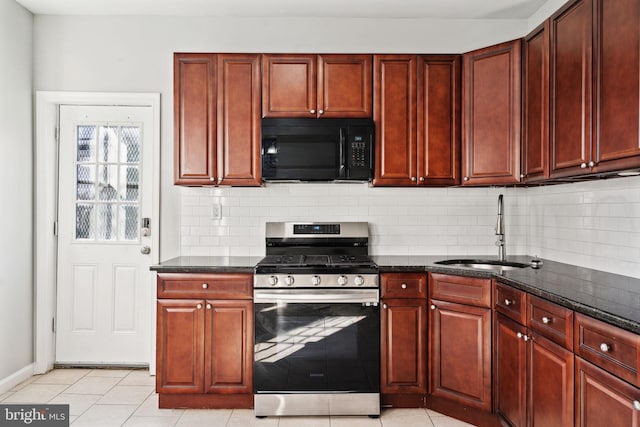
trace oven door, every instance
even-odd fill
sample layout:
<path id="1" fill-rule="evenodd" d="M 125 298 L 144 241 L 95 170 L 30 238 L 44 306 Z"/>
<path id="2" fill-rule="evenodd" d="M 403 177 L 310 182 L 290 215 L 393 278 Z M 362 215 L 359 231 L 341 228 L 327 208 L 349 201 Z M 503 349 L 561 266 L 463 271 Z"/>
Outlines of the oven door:
<path id="1" fill-rule="evenodd" d="M 254 290 L 255 327 L 254 388 L 256 395 L 264 394 L 327 393 L 379 393 L 380 373 L 380 328 L 379 291 L 359 289 L 313 289 L 305 290 L 286 289 L 282 290 Z"/>

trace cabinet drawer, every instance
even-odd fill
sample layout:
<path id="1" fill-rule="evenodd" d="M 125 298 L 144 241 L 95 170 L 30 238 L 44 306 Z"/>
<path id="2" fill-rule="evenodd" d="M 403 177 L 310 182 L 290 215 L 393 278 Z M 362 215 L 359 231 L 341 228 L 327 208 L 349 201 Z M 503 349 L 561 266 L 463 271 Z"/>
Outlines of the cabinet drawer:
<path id="1" fill-rule="evenodd" d="M 575 318 L 575 350 L 576 354 L 594 363 L 604 369 L 635 385 L 640 387 L 640 379 L 638 373 L 638 353 L 640 345 L 640 336 L 586 316 L 576 313 Z"/>
<path id="2" fill-rule="evenodd" d="M 158 274 L 157 281 L 157 298 L 197 298 L 220 299 L 252 299 L 252 288 L 253 276 L 250 274 L 201 274 L 179 273 L 164 273 Z"/>
<path id="3" fill-rule="evenodd" d="M 527 326 L 545 337 L 570 350 L 573 350 L 573 311 L 532 295 L 528 295 L 528 317 Z"/>
<path id="4" fill-rule="evenodd" d="M 382 293 L 382 298 L 426 298 L 427 294 L 427 278 L 426 273 L 381 273 Z"/>
<path id="5" fill-rule="evenodd" d="M 526 325 L 526 293 L 498 282 L 496 282 L 494 288 L 494 307 L 496 311 L 503 314 L 522 325 Z"/>
<path id="6" fill-rule="evenodd" d="M 429 273 L 430 298 L 464 304 L 490 308 L 491 306 L 491 280 L 479 278 L 450 275 L 435 273 Z"/>

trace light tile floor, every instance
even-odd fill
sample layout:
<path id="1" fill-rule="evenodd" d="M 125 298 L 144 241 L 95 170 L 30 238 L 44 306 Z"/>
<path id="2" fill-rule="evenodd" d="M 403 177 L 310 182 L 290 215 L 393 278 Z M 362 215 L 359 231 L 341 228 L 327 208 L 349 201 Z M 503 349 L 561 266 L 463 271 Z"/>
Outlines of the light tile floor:
<path id="1" fill-rule="evenodd" d="M 421 409 L 384 409 L 379 420 L 366 417 L 269 417 L 262 419 L 255 418 L 252 410 L 184 410 L 158 409 L 158 398 L 154 390 L 155 378 L 146 370 L 88 369 L 55 369 L 46 374 L 33 376 L 10 391 L 0 395 L 0 403 L 70 403 L 71 425 L 75 427 L 107 427 L 118 426 L 173 427 L 200 426 L 221 427 L 416 427 L 467 427 L 471 425 L 429 410 Z"/>

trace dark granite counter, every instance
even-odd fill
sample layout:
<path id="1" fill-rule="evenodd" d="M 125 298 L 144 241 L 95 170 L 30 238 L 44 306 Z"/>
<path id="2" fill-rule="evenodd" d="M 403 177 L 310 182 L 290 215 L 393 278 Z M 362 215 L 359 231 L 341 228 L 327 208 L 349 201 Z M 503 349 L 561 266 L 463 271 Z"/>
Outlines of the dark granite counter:
<path id="1" fill-rule="evenodd" d="M 496 258 L 484 256 L 462 256 L 456 257 L 434 256 L 372 256 L 382 272 L 401 272 L 424 271 L 488 278 L 495 278 L 504 283 L 571 309 L 635 333 L 640 334 L 640 279 L 575 266 L 543 259 L 543 266 L 539 269 L 526 268 L 499 273 L 483 270 L 434 264 L 438 261 L 453 258 Z M 234 272 L 252 273 L 255 265 L 262 257 L 177 257 L 150 268 L 156 272 L 198 273 Z M 528 256 L 507 257 L 509 261 L 529 263 L 532 257 Z"/>
<path id="2" fill-rule="evenodd" d="M 427 271 L 476 277 L 495 278 L 501 282 L 579 312 L 635 333 L 640 334 L 640 279 L 590 269 L 543 259 L 543 265 L 540 269 L 525 268 L 497 273 L 475 269 L 434 264 L 438 261 L 453 258 L 492 258 L 484 256 L 464 256 L 454 257 L 432 256 L 373 256 L 374 260 L 379 266 L 381 272 L 392 272 Z M 509 261 L 529 263 L 532 257 L 528 256 L 507 257 Z"/>
<path id="3" fill-rule="evenodd" d="M 150 270 L 162 273 L 253 273 L 255 266 L 260 260 L 261 256 L 254 257 L 244 256 L 225 257 L 187 256 L 178 257 L 161 262 L 160 264 L 151 266 Z"/>

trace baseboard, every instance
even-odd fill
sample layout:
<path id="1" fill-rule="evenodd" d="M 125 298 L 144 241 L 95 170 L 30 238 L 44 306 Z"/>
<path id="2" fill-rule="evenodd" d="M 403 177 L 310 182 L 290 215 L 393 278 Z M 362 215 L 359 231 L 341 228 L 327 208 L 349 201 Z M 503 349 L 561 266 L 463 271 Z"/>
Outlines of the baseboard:
<path id="1" fill-rule="evenodd" d="M 32 363 L 10 375 L 0 380 L 0 394 L 4 393 L 9 391 L 19 384 L 28 379 L 34 374 L 35 365 Z"/>

